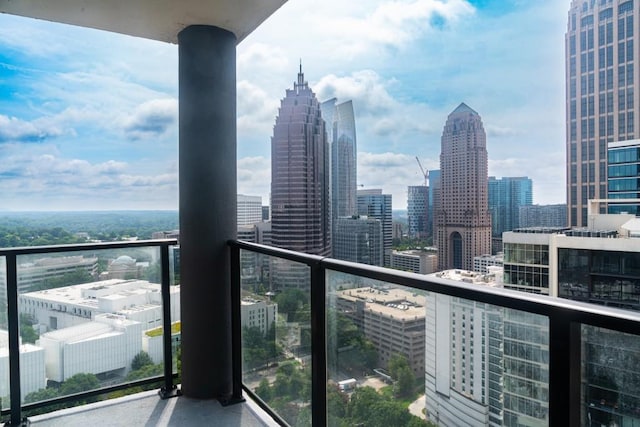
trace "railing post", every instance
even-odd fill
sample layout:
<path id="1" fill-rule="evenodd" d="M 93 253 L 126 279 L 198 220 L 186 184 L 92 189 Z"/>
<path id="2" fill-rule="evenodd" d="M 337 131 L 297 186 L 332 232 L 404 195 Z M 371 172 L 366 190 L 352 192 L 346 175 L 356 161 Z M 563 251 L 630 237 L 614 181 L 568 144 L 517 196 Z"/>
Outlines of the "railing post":
<path id="1" fill-rule="evenodd" d="M 579 325 L 575 324 L 566 316 L 558 314 L 549 317 L 549 425 L 556 426 L 580 426 L 580 409 L 579 405 L 580 389 L 579 385 L 580 377 L 580 366 L 579 335 L 578 344 L 576 348 L 576 327 L 579 332 Z M 571 395 L 577 390 L 578 396 L 578 405 L 575 405 L 575 396 Z"/>
<path id="2" fill-rule="evenodd" d="M 21 387 L 20 372 L 19 323 L 18 300 L 17 271 L 17 257 L 15 253 L 10 253 L 6 255 L 7 303 L 8 338 L 9 342 L 10 394 L 10 421 L 5 425 L 12 426 L 19 426 L 24 424 L 28 421 L 22 418 L 21 407 Z"/>
<path id="3" fill-rule="evenodd" d="M 312 366 L 311 399 L 312 425 L 317 426 L 327 426 L 327 406 L 326 402 L 327 394 L 327 365 L 326 342 L 326 279 L 325 275 L 326 271 L 321 261 L 311 264 L 311 296 L 311 360 Z"/>
<path id="4" fill-rule="evenodd" d="M 165 245 L 160 246 L 161 258 L 161 287 L 163 318 L 163 343 L 164 365 L 164 385 L 159 391 L 159 396 L 163 399 L 179 396 L 180 392 L 173 383 L 173 356 L 171 338 L 172 338 L 171 317 L 170 277 L 169 252 L 169 247 L 166 243 Z"/>
<path id="5" fill-rule="evenodd" d="M 232 339 L 232 395 L 229 400 L 220 403 L 227 405 L 246 401 L 242 394 L 242 339 L 241 314 L 241 283 L 240 248 L 231 244 L 230 249 L 231 277 L 231 317 Z"/>

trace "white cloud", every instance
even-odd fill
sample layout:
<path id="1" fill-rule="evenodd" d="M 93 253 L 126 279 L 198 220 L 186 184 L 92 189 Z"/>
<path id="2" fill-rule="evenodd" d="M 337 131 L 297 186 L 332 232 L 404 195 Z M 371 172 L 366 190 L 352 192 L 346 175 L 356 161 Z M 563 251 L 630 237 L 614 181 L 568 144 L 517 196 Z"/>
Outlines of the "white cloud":
<path id="1" fill-rule="evenodd" d="M 271 159 L 264 157 L 257 156 L 255 157 L 246 157 L 238 159 L 237 174 L 237 192 L 240 194 L 261 196 L 263 205 L 269 204 L 269 198 L 271 182 Z"/>
<path id="2" fill-rule="evenodd" d="M 58 127 L 46 124 L 41 120 L 27 121 L 14 117 L 10 117 L 0 114 L 0 143 L 9 142 L 39 142 L 51 137 L 59 136 L 62 132 Z"/>
<path id="3" fill-rule="evenodd" d="M 135 110 L 130 118 L 125 121 L 124 126 L 124 130 L 129 138 L 135 140 L 156 137 L 165 133 L 169 128 L 177 123 L 178 109 L 178 104 L 176 99 L 154 99 L 140 104 Z"/>
<path id="4" fill-rule="evenodd" d="M 449 23 L 455 23 L 460 19 L 474 12 L 474 8 L 465 0 L 417 0 L 413 1 L 403 1 L 383 2 L 370 14 L 364 18 L 346 17 L 328 21 L 327 26 L 329 31 L 340 35 L 351 40 L 351 43 L 343 44 L 337 48 L 349 54 L 362 54 L 367 52 L 375 46 L 388 46 L 399 48 L 416 39 L 431 29 L 433 25 L 440 26 Z"/>
<path id="5" fill-rule="evenodd" d="M 111 160 L 93 163 L 86 160 L 65 158 L 54 152 L 42 152 L 43 150 L 24 150 L 20 147 L 12 147 L 1 153 L 0 173 L 3 183 L 3 207 L 7 209 L 22 210 L 32 210 L 112 209 L 123 205 L 135 209 L 175 209 L 177 205 L 177 174 L 171 171 L 169 166 L 156 168 L 156 173 L 145 175 L 132 165 L 125 162 Z"/>

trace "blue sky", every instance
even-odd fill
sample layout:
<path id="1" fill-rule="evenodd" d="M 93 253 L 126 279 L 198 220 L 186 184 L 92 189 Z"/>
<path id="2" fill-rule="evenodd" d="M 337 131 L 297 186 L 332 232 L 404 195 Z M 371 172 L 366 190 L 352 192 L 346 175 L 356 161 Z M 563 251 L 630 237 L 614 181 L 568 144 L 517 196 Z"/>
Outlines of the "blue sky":
<path id="1" fill-rule="evenodd" d="M 366 188 L 380 188 L 393 195 L 394 209 L 406 209 L 406 187 L 423 182 L 415 156 L 429 169 L 438 169 L 441 131 L 448 114 L 462 101 L 480 113 L 487 133 L 490 176 L 529 176 L 534 181 L 534 203 L 561 203 L 565 202 L 564 95 L 564 34 L 569 1 L 475 0 L 411 0 L 350 2 L 331 0 L 291 0 L 238 46 L 238 192 L 261 196 L 268 203 L 270 172 L 270 138 L 280 100 L 295 79 L 301 57 L 305 76 L 321 101 L 333 97 L 354 102 L 358 144 L 358 181 Z M 115 34 L 0 14 L 0 210 L 177 209 L 177 46 Z"/>

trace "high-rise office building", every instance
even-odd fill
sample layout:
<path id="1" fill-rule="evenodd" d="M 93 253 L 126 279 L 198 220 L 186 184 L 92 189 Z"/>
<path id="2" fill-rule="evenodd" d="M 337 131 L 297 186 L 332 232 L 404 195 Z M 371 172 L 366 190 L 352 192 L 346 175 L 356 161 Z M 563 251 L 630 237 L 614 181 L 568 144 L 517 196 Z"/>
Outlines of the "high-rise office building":
<path id="1" fill-rule="evenodd" d="M 640 139 L 626 141 L 609 143 L 608 146 L 608 199 L 616 199 L 622 203 L 610 203 L 608 207 L 608 213 L 620 213 L 624 212 L 640 216 L 640 205 L 638 201 L 640 198 L 640 183 L 638 179 L 640 175 Z"/>
<path id="2" fill-rule="evenodd" d="M 440 206 L 436 213 L 438 257 L 439 269 L 461 268 L 467 270 L 473 270 L 473 258 L 478 255 L 487 254 L 491 252 L 491 220 L 488 208 L 488 171 L 486 143 L 486 135 L 479 114 L 462 102 L 448 117 L 441 139 L 440 172 Z"/>
<path id="3" fill-rule="evenodd" d="M 237 223 L 238 227 L 250 225 L 261 222 L 262 220 L 262 198 L 259 196 L 251 196 L 239 194 L 237 196 Z"/>
<path id="4" fill-rule="evenodd" d="M 409 237 L 418 238 L 426 238 L 428 234 L 428 219 L 429 197 L 429 187 L 425 185 L 419 186 L 409 186 L 408 189 L 407 208 L 408 220 L 408 231 Z"/>
<path id="5" fill-rule="evenodd" d="M 586 227 L 588 199 L 607 199 L 607 143 L 636 139 L 640 130 L 640 114 L 636 114 L 640 108 L 639 90 L 635 88 L 640 79 L 640 66 L 636 65 L 639 25 L 640 1 L 602 0 L 594 1 L 572 0 L 568 16 L 566 39 L 566 113 L 567 201 L 569 226 Z M 600 213 L 606 212 L 607 207 L 603 204 Z"/>
<path id="6" fill-rule="evenodd" d="M 441 194 L 440 187 L 440 170 L 431 170 L 428 172 L 429 182 L 429 192 L 427 225 L 429 234 L 434 240 L 437 235 L 436 229 L 435 212 L 439 211 L 440 195 Z"/>
<path id="7" fill-rule="evenodd" d="M 489 208 L 491 215 L 492 236 L 497 237 L 501 237 L 503 232 L 510 231 L 519 227 L 519 206 L 532 205 L 532 182 L 530 178 L 526 177 L 505 177 L 498 179 L 489 176 L 488 186 Z"/>
<path id="8" fill-rule="evenodd" d="M 567 204 L 555 204 L 553 205 L 539 205 L 519 206 L 519 228 L 540 227 L 567 227 Z"/>
<path id="9" fill-rule="evenodd" d="M 306 81 L 301 67 L 293 89 L 286 89 L 286 97 L 282 99 L 274 127 L 271 143 L 272 174 L 271 189 L 271 205 L 272 244 L 277 247 L 325 256 L 331 255 L 331 248 L 329 182 L 329 150 L 324 121 L 321 114 L 320 104 Z M 280 286 L 295 286 L 304 287 L 308 280 L 308 274 L 304 271 L 299 272 L 288 263 L 279 268 L 275 265 L 272 271 L 274 282 Z"/>
<path id="10" fill-rule="evenodd" d="M 382 225 L 381 220 L 357 216 L 336 218 L 333 223 L 334 227 L 333 246 L 333 257 L 337 259 L 379 266 L 383 266 L 383 242 Z"/>
<path id="11" fill-rule="evenodd" d="M 355 122 L 355 118 L 352 101 L 348 101 L 337 104 L 336 97 L 322 103 L 321 108 L 322 116 L 325 121 L 331 155 L 331 201 L 332 219 L 343 217 L 349 217 L 357 214 L 357 198 L 356 194 L 357 186 L 356 178 L 357 174 L 357 152 Z"/>
<path id="12" fill-rule="evenodd" d="M 357 190 L 358 215 L 379 220 L 382 226 L 383 242 L 383 265 L 389 268 L 393 241 L 392 216 L 392 196 L 389 194 L 382 194 L 382 189 L 371 189 L 367 190 Z"/>

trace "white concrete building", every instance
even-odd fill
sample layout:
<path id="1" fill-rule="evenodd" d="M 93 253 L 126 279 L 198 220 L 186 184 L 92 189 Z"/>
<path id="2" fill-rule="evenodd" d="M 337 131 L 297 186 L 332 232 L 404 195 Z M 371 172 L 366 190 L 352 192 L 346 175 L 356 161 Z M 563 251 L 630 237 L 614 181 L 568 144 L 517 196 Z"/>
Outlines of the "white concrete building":
<path id="1" fill-rule="evenodd" d="M 252 225 L 257 223 L 262 222 L 262 198 L 259 196 L 253 196 L 238 194 L 237 197 L 237 225 L 240 226 Z"/>
<path id="2" fill-rule="evenodd" d="M 437 253 L 418 250 L 397 251 L 393 250 L 391 254 L 391 268 L 397 269 L 405 271 L 409 271 L 420 274 L 430 274 L 437 271 L 438 258 Z"/>
<path id="3" fill-rule="evenodd" d="M 98 314 L 93 321 L 46 333 L 40 336 L 37 344 L 44 349 L 45 357 L 46 374 L 48 379 L 58 382 L 64 381 L 78 373 L 90 373 L 96 375 L 113 375 L 124 376 L 130 369 L 132 360 L 142 349 L 142 323 L 135 321 L 129 320 L 122 316 L 110 314 Z"/>
<path id="4" fill-rule="evenodd" d="M 429 292 L 426 297 L 425 344 L 426 415 L 428 420 L 442 426 L 477 425 L 501 426 L 501 397 L 491 393 L 492 389 L 499 393 L 499 375 L 502 371 L 501 362 L 501 333 L 498 337 L 491 332 L 501 332 L 501 313 L 496 309 L 479 302 L 437 294 Z M 500 281 L 494 280 L 501 275 L 499 271 L 488 275 L 462 270 L 445 270 L 432 276 L 483 286 L 501 287 Z"/>
<path id="5" fill-rule="evenodd" d="M 277 304 L 271 302 L 248 297 L 244 297 L 241 302 L 241 323 L 242 327 L 258 327 L 265 336 L 275 322 L 277 317 Z"/>
<path id="6" fill-rule="evenodd" d="M 26 293 L 19 295 L 19 304 L 20 312 L 30 315 L 37 324 L 33 326 L 41 332 L 66 328 L 84 323 L 94 319 L 96 315 L 106 313 L 117 314 L 141 323 L 144 329 L 150 329 L 162 325 L 162 316 L 161 285 L 141 280 L 129 280 L 112 279 L 108 280 Z M 180 286 L 170 286 L 171 312 L 172 320 L 180 320 Z"/>
<path id="7" fill-rule="evenodd" d="M 20 344 L 20 366 L 21 398 L 24 399 L 26 395 L 46 387 L 45 360 L 45 352 L 41 347 L 30 344 Z M 0 330 L 0 397 L 9 396 L 9 355 L 8 332 L 4 330 Z"/>
<path id="8" fill-rule="evenodd" d="M 489 273 L 489 269 L 486 267 L 493 266 L 503 267 L 504 255 L 502 252 L 497 253 L 499 254 L 493 255 L 486 254 L 474 257 L 473 264 L 474 262 L 474 267 L 473 271 L 480 273 L 485 274 Z"/>

